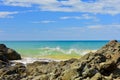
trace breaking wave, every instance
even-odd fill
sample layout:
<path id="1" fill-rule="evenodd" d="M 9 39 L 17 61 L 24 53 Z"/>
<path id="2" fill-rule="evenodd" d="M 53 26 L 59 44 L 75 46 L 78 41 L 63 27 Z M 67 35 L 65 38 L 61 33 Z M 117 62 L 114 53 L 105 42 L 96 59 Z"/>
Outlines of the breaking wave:
<path id="1" fill-rule="evenodd" d="M 83 55 L 90 52 L 94 52 L 98 50 L 85 49 L 72 49 L 74 48 L 68 49 L 63 49 L 59 47 L 52 48 L 48 47 L 44 47 L 46 48 L 39 48 L 39 51 L 43 53 L 44 55 L 47 54 L 76 54 Z"/>

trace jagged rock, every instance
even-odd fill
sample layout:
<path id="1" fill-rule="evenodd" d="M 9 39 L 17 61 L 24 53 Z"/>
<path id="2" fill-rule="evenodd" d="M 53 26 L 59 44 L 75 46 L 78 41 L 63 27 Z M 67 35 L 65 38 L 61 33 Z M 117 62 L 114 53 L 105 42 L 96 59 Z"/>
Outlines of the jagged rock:
<path id="1" fill-rule="evenodd" d="M 109 75 L 112 71 L 116 69 L 117 67 L 115 62 L 111 60 L 112 61 L 105 62 L 100 64 L 100 69 L 101 73 L 105 75 Z"/>
<path id="2" fill-rule="evenodd" d="M 66 70 L 65 72 L 63 72 L 62 80 L 74 80 L 79 77 L 79 72 L 77 68 L 73 69 Z"/>
<path id="3" fill-rule="evenodd" d="M 87 69 L 84 71 L 83 71 L 82 75 L 84 78 L 89 77 L 91 77 L 95 75 L 98 71 L 98 70 L 92 67 L 92 68 Z"/>
<path id="4" fill-rule="evenodd" d="M 80 60 L 86 60 L 91 63 L 98 63 L 105 62 L 106 61 L 106 57 L 102 54 L 96 53 L 91 53 L 91 52 L 87 54 L 80 58 Z"/>
<path id="5" fill-rule="evenodd" d="M 10 75 L 5 75 L 1 77 L 0 76 L 0 80 L 20 80 L 20 78 L 18 74 L 14 74 Z"/>
<path id="6" fill-rule="evenodd" d="M 1 79 L 0 80 L 19 80 L 23 77 L 26 77 L 25 72 L 26 72 L 26 68 L 22 63 L 18 63 L 13 66 L 10 66 L 4 67 L 0 69 L 0 75 Z"/>
<path id="7" fill-rule="evenodd" d="M 120 44 L 117 40 L 113 40 L 111 41 L 100 49 L 99 50 L 98 49 L 96 53 L 100 53 L 105 55 L 109 54 L 120 53 Z"/>

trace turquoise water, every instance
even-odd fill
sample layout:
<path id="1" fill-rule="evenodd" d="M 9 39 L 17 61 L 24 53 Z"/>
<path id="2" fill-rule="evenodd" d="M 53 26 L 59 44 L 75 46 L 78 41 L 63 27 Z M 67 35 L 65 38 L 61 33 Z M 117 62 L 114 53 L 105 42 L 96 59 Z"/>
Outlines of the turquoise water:
<path id="1" fill-rule="evenodd" d="M 18 52 L 23 56 L 42 56 L 47 55 L 62 54 L 75 54 L 82 55 L 91 51 L 97 50 L 98 49 L 105 45 L 108 41 L 0 41 L 0 44 L 3 43 L 7 45 L 7 47 L 12 48 L 16 50 Z"/>

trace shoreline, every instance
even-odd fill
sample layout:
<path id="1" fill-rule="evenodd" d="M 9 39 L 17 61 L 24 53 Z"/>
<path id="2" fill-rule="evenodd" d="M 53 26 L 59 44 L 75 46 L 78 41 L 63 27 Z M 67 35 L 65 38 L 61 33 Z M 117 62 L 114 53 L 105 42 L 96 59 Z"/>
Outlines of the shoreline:
<path id="1" fill-rule="evenodd" d="M 10 62 L 15 63 L 22 63 L 26 65 L 26 64 L 33 63 L 37 61 L 44 62 L 51 62 L 56 61 L 54 62 L 66 61 L 64 60 L 55 59 L 49 58 L 38 58 L 26 57 L 22 57 L 22 59 L 20 60 L 10 60 Z M 66 60 L 67 60 L 67 59 L 66 58 Z"/>
<path id="2" fill-rule="evenodd" d="M 18 63 L 22 63 L 26 65 L 26 64 L 33 63 L 37 61 L 44 62 L 50 62 L 54 61 L 57 62 L 69 60 L 73 58 L 75 59 L 79 59 L 86 54 L 83 55 L 82 53 L 82 55 L 74 54 L 63 54 L 65 55 L 61 54 L 56 54 L 54 55 L 50 55 L 40 56 L 42 55 L 35 57 L 30 57 L 32 56 L 26 57 L 27 56 L 22 56 L 22 59 L 20 60 L 13 60 L 9 61 L 15 63 L 17 62 Z M 92 52 L 96 52 L 98 50 L 93 50 L 88 52 L 85 54 Z"/>

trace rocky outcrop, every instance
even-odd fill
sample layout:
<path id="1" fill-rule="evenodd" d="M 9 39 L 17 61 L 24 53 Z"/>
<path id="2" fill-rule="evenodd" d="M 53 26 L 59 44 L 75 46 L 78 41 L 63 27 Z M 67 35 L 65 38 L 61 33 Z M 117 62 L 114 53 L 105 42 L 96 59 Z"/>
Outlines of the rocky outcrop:
<path id="1" fill-rule="evenodd" d="M 12 64 L 12 63 L 8 66 L 2 66 L 0 70 L 0 80 L 120 80 L 120 43 L 115 40 L 114 40 L 112 41 L 111 41 L 100 49 L 94 53 L 91 52 L 85 55 L 79 59 L 72 59 L 64 61 L 57 62 L 53 61 L 49 62 L 41 62 L 37 61 L 33 63 L 30 63 L 25 66 L 24 64 L 20 63 L 16 63 Z M 0 64 L 5 64 L 4 61 L 7 62 L 6 58 L 6 54 L 0 56 L 1 59 Z M 3 52 L 7 50 L 3 44 L 1 48 L 2 50 L 3 48 Z"/>
<path id="2" fill-rule="evenodd" d="M 0 69 L 0 80 L 19 80 L 24 77 L 26 77 L 26 68 L 24 64 L 20 63 L 16 63 L 16 64 L 13 65 L 15 66 L 9 65 L 6 67 Z"/>
<path id="3" fill-rule="evenodd" d="M 11 64 L 9 60 L 17 60 L 21 59 L 20 53 L 19 55 L 15 50 L 5 47 L 7 46 L 3 44 L 0 44 L 0 80 L 20 80 L 20 76 L 22 75 L 21 72 L 22 70 L 23 72 L 23 68 L 19 65 L 22 63 L 18 64 L 14 64 L 14 66 L 12 66 L 12 62 Z M 25 66 L 23 67 L 25 68 Z M 25 70 L 27 69 L 24 69 Z"/>
<path id="4" fill-rule="evenodd" d="M 0 60 L 5 61 L 5 62 L 9 60 L 17 60 L 21 59 L 20 53 L 19 55 L 15 50 L 5 47 L 7 46 L 3 44 L 0 44 Z"/>

